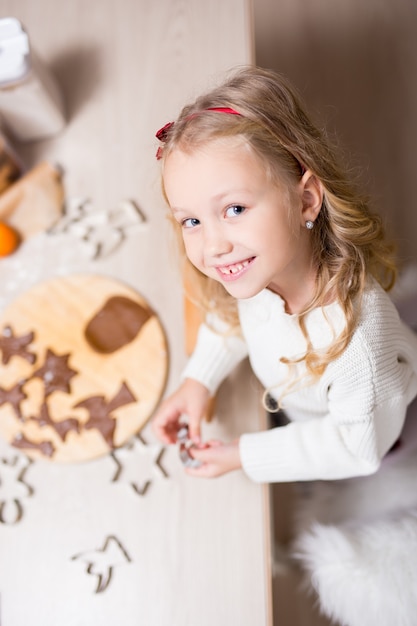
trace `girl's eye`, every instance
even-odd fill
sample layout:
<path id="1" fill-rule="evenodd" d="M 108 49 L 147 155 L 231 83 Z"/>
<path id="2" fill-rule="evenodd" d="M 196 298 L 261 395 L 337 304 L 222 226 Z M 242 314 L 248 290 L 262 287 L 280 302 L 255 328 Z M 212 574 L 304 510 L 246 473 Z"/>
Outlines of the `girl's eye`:
<path id="1" fill-rule="evenodd" d="M 246 210 L 244 206 L 238 205 L 234 205 L 227 208 L 225 214 L 228 217 L 235 217 L 240 215 Z"/>
<path id="2" fill-rule="evenodd" d="M 198 219 L 194 218 L 187 218 L 182 221 L 181 224 L 183 228 L 194 228 L 200 224 L 200 222 Z"/>

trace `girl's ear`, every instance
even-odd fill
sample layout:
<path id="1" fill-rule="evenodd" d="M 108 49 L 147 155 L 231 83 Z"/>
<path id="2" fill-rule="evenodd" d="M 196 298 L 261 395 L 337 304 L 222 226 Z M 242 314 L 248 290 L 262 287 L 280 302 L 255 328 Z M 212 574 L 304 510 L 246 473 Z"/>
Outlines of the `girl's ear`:
<path id="1" fill-rule="evenodd" d="M 324 192 L 321 181 L 308 169 L 303 175 L 300 182 L 301 188 L 302 209 L 301 213 L 302 225 L 304 226 L 307 221 L 314 222 L 319 214 L 322 205 Z"/>

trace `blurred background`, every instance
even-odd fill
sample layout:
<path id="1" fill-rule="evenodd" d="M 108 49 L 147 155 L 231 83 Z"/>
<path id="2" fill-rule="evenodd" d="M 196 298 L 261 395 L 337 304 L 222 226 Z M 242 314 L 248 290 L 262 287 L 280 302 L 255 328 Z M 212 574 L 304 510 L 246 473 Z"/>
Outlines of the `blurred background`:
<path id="1" fill-rule="evenodd" d="M 283 72 L 297 85 L 318 121 L 326 126 L 335 139 L 345 150 L 349 161 L 367 190 L 371 193 L 377 208 L 381 211 L 398 242 L 398 251 L 403 262 L 417 261 L 417 211 L 414 187 L 417 173 L 416 164 L 417 140 L 417 3 L 413 0 L 345 0 L 337 2 L 329 0 L 254 0 L 256 64 Z"/>

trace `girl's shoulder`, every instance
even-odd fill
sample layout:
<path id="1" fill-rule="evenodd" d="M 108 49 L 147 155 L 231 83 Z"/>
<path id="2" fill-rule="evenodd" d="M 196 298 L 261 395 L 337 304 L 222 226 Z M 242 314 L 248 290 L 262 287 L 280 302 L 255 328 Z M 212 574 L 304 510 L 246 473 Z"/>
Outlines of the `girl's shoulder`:
<path id="1" fill-rule="evenodd" d="M 377 281 L 373 280 L 368 283 L 368 285 L 364 292 L 361 305 L 361 312 L 358 324 L 359 328 L 370 327 L 376 332 L 380 330 L 381 324 L 384 328 L 387 326 L 398 326 L 402 324 L 398 311 L 393 301 L 386 291 L 383 289 Z"/>
<path id="2" fill-rule="evenodd" d="M 360 319 L 348 344 L 342 354 L 330 364 L 323 377 L 323 384 L 332 385 L 344 394 L 347 388 L 352 397 L 367 397 L 370 404 L 377 401 L 392 401 L 395 394 L 399 397 L 409 392 L 409 385 L 415 385 L 417 370 L 417 335 L 403 322 L 391 297 L 376 282 L 369 285 L 363 295 Z"/>
<path id="3" fill-rule="evenodd" d="M 405 324 L 400 317 L 399 313 L 392 299 L 378 283 L 375 281 L 369 284 L 363 295 L 359 320 L 346 351 L 346 357 L 354 353 L 375 360 L 390 358 L 397 359 L 397 355 L 408 353 L 417 353 L 417 336 Z"/>

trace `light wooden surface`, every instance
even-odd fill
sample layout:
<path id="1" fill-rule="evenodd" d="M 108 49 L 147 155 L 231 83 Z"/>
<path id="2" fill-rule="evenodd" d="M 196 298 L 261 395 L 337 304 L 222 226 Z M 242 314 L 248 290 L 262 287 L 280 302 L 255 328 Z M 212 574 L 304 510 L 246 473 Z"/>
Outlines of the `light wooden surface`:
<path id="1" fill-rule="evenodd" d="M 9 402 L 0 407 L 0 435 L 36 460 L 50 460 L 54 462 L 75 462 L 89 460 L 106 454 L 114 448 L 123 445 L 145 425 L 155 409 L 164 389 L 169 364 L 165 333 L 158 318 L 141 295 L 123 283 L 106 277 L 82 273 L 69 276 L 62 276 L 39 283 L 17 298 L 0 314 L 0 347 L 5 328 L 16 337 L 31 337 L 23 353 L 19 350 L 8 356 L 6 363 L 0 363 L 0 379 L 4 388 L 9 389 L 18 384 L 25 397 L 17 405 Z M 142 316 L 143 322 L 138 317 L 137 334 L 128 319 L 123 320 L 123 313 L 110 305 L 114 298 L 122 298 Z M 111 348 L 125 342 L 111 352 L 96 350 L 114 338 L 118 339 Z M 101 420 L 97 421 L 96 411 L 101 411 Z"/>
<path id="2" fill-rule="evenodd" d="M 163 450 L 147 427 L 131 445 L 101 459 L 75 464 L 28 463 L 2 442 L 0 474 L 9 480 L 8 491 L 0 484 L 0 622 L 6 626 L 114 626 L 193 626 L 266 625 L 271 623 L 268 505 L 267 491 L 237 472 L 215 481 L 201 481 L 185 476 L 175 447 Z M 50 0 L 0 0 L 0 16 L 13 15 L 23 22 L 40 57 L 48 63 L 62 89 L 67 107 L 68 125 L 58 138 L 14 146 L 29 169 L 45 159 L 62 164 L 66 198 L 88 199 L 95 211 L 111 212 L 127 199 L 135 201 L 146 218 L 144 223 L 127 231 L 123 243 L 112 253 L 95 259 L 85 254 L 84 243 L 65 237 L 31 237 L 14 258 L 7 259 L 0 268 L 2 286 L 0 305 L 4 307 L 41 280 L 76 272 L 95 273 L 121 280 L 143 295 L 160 319 L 168 340 L 169 366 L 166 394 L 174 389 L 185 360 L 181 282 L 159 186 L 155 131 L 178 113 L 180 107 L 201 90 L 219 81 L 227 69 L 253 61 L 250 0 L 209 1 L 189 0 L 73 0 L 67 3 Z M 241 366 L 219 391 L 216 416 L 206 427 L 207 435 L 228 438 L 263 426 L 255 385 L 246 363 Z"/>

